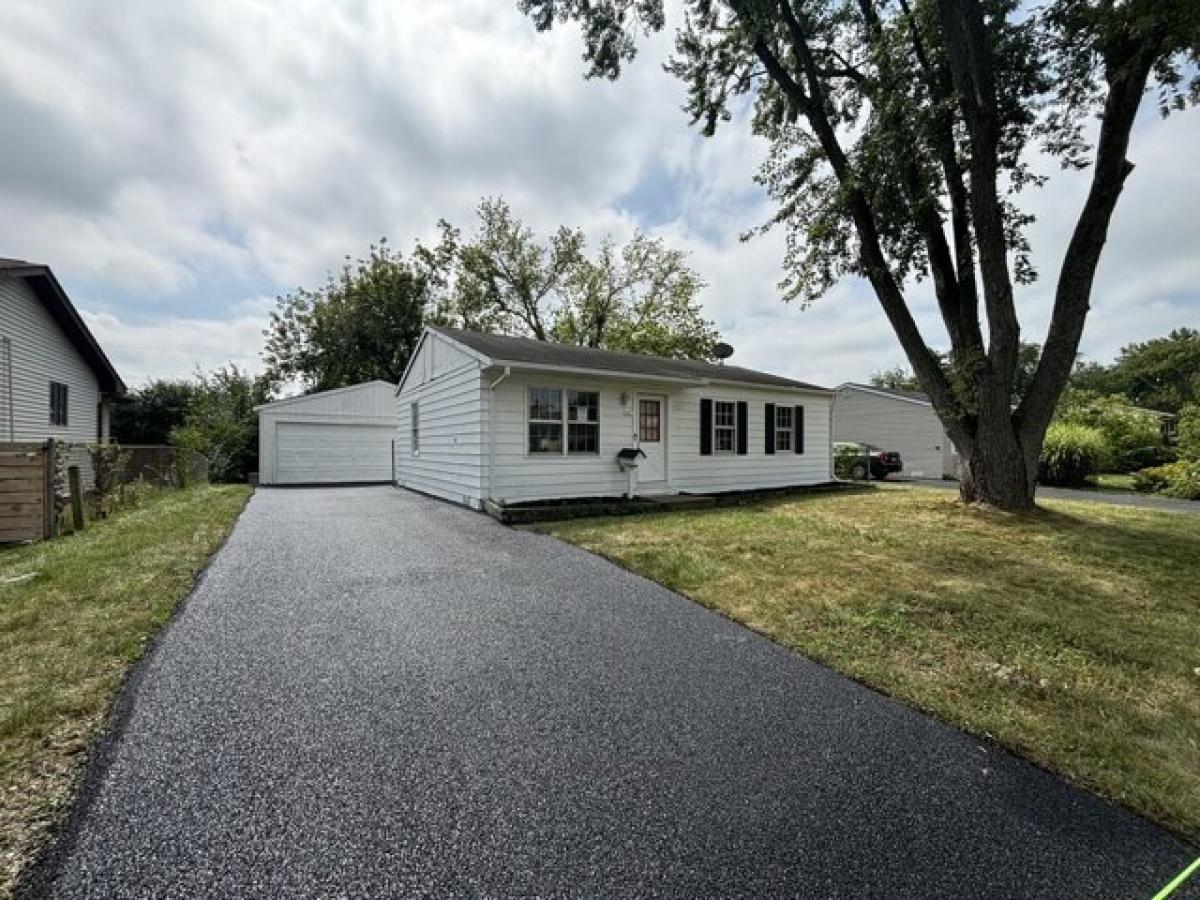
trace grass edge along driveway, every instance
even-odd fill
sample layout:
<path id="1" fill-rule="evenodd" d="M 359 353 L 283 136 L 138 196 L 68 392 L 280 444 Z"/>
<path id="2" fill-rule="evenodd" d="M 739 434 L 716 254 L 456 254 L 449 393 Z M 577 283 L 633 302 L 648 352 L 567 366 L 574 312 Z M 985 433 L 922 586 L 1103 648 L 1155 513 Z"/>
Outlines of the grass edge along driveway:
<path id="1" fill-rule="evenodd" d="M 1200 520 L 1187 516 L 1100 504 L 1047 501 L 1035 513 L 1019 516 L 967 508 L 937 490 L 884 488 L 862 493 L 801 495 L 724 509 L 552 523 L 537 528 L 653 579 L 785 645 L 973 734 L 985 736 L 1173 830 L 1194 845 L 1200 843 L 1200 646 L 1195 639 L 1200 606 Z"/>
<path id="2" fill-rule="evenodd" d="M 160 493 L 108 520 L 91 523 L 86 531 L 52 541 L 0 551 L 0 898 L 10 894 L 20 872 L 30 863 L 69 804 L 88 752 L 130 664 L 141 657 L 150 639 L 167 622 L 199 572 L 230 531 L 251 493 L 249 487 L 226 485 Z M 29 573 L 37 573 L 31 580 L 5 581 Z"/>

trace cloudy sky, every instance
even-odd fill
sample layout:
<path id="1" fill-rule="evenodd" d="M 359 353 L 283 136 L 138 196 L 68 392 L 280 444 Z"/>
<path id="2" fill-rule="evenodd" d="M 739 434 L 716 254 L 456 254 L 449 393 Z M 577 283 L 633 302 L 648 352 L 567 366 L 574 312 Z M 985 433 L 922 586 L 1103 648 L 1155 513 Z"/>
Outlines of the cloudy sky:
<path id="1" fill-rule="evenodd" d="M 593 240 L 641 227 L 691 251 L 693 265 L 709 283 L 702 300 L 742 363 L 824 383 L 860 378 L 904 359 L 868 288 L 849 281 L 807 311 L 778 300 L 782 242 L 772 236 L 741 244 L 738 234 L 765 219 L 770 208 L 751 180 L 765 148 L 737 124 L 708 141 L 687 127 L 681 86 L 660 69 L 670 40 L 656 37 L 618 84 L 583 81 L 578 32 L 570 28 L 539 36 L 510 0 L 181 0 L 151 4 L 118 0 L 5 0 L 0 6 L 0 120 L 5 123 L 0 181 L 0 254 L 50 263 L 129 384 L 231 361 L 257 370 L 265 315 L 277 294 L 299 285 L 317 286 L 329 270 L 382 235 L 404 249 L 416 238 L 431 239 L 439 217 L 468 227 L 480 196 L 504 195 L 519 215 L 544 234 L 560 223 L 582 227 Z M 1131 156 L 1138 165 L 1122 200 L 1098 279 L 1083 351 L 1105 361 L 1123 344 L 1200 322 L 1200 168 L 1200 113 L 1161 119 L 1148 109 L 1134 136 Z M 1036 197 L 1035 252 L 1046 279 L 1020 296 L 1026 338 L 1040 341 L 1046 325 L 1049 284 L 1086 186 L 1086 176 L 1062 176 Z M 944 344 L 931 303 L 917 299 L 930 342 Z"/>

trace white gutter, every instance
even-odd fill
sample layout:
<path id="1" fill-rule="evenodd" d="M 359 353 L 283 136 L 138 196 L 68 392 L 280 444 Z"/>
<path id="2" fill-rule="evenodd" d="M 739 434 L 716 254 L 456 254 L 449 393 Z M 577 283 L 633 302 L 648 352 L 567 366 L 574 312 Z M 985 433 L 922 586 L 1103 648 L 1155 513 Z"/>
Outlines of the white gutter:
<path id="1" fill-rule="evenodd" d="M 640 381 L 644 383 L 674 383 L 692 386 L 724 385 L 762 390 L 772 390 L 813 394 L 825 396 L 835 393 L 833 390 L 816 387 L 801 387 L 793 385 L 779 385 L 741 380 L 716 378 L 708 376 L 697 376 L 691 377 L 662 375 L 607 369 L 602 369 L 495 359 L 491 361 L 491 366 L 505 366 L 506 373 L 511 368 L 534 371 L 546 371 L 615 379 Z"/>

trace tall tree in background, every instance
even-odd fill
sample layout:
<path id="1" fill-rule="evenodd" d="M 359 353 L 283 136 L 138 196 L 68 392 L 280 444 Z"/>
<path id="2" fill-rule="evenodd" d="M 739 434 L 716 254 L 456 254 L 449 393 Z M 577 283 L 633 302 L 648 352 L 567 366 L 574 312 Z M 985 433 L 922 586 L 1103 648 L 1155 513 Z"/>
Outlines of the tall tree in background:
<path id="1" fill-rule="evenodd" d="M 1115 361 L 1110 367 L 1091 362 L 1078 364 L 1071 380 L 1072 386 L 1082 390 L 1089 390 L 1104 394 L 1122 394 L 1138 406 L 1168 412 L 1178 412 L 1185 404 L 1200 402 L 1200 330 L 1183 327 L 1174 330 L 1167 336 L 1124 346 Z"/>
<path id="2" fill-rule="evenodd" d="M 258 469 L 258 420 L 254 408 L 271 400 L 271 385 L 269 377 L 250 375 L 231 364 L 208 373 L 197 371 L 192 388 L 193 394 L 184 423 L 171 433 L 171 443 L 200 453 L 209 460 L 209 478 L 215 481 L 236 482 L 245 480 L 247 474 Z"/>
<path id="3" fill-rule="evenodd" d="M 719 336 L 712 322 L 705 319 L 696 297 L 705 284 L 688 265 L 686 252 L 667 247 L 663 241 L 638 233 L 623 247 L 606 238 L 594 256 L 588 256 L 585 236 L 580 230 L 561 227 L 544 243 L 518 219 L 503 199 L 486 199 L 479 205 L 477 230 L 469 239 L 443 221 L 441 245 L 426 257 L 449 267 L 454 314 L 466 328 L 528 336 L 537 339 L 680 358 L 710 358 Z"/>
<path id="4" fill-rule="evenodd" d="M 1163 113 L 1200 93 L 1200 81 L 1182 86 L 1181 66 L 1198 61 L 1200 5 L 1193 0 L 1050 0 L 1044 7 L 1019 9 L 1016 0 L 689 0 L 669 69 L 689 85 L 688 111 L 708 135 L 730 118 L 742 96 L 754 98 L 753 130 L 773 142 L 761 179 L 780 206 L 772 222 L 788 231 L 786 296 L 810 303 L 846 274 L 868 280 L 918 379 L 965 462 L 962 498 L 1016 510 L 1032 506 L 1041 444 L 1076 357 L 1095 274 L 1115 206 L 1133 166 L 1126 156 L 1132 127 L 1148 85 L 1156 83 Z M 1016 411 L 1012 407 L 1021 335 L 1013 287 L 1034 280 L 1024 231 L 1032 217 L 1018 206 L 1021 191 L 1046 181 L 1029 166 L 1038 147 L 1071 168 L 1092 167 L 1091 186 L 1058 269 L 1051 322 L 1037 369 Z M 571 18 L 582 22 L 588 75 L 615 79 L 635 54 L 637 34 L 665 27 L 663 0 L 518 0 L 540 31 Z M 917 325 L 905 293 L 911 281 L 930 278 L 951 347 L 950 373 L 943 369 Z M 1094 147 L 1088 144 L 1085 125 L 1100 116 Z"/>
<path id="5" fill-rule="evenodd" d="M 160 445 L 167 443 L 173 430 L 183 424 L 196 393 L 194 382 L 183 380 L 156 379 L 118 399 L 113 407 L 110 428 L 113 439 L 120 444 Z"/>
<path id="6" fill-rule="evenodd" d="M 367 258 L 346 262 L 338 276 L 331 276 L 325 286 L 314 291 L 302 289 L 279 298 L 267 329 L 264 356 L 270 377 L 277 382 L 300 381 L 309 390 L 333 389 L 375 379 L 398 383 L 426 321 L 439 321 L 440 273 L 429 268 L 435 257 L 420 248 L 409 261 L 383 241 L 371 246 Z"/>

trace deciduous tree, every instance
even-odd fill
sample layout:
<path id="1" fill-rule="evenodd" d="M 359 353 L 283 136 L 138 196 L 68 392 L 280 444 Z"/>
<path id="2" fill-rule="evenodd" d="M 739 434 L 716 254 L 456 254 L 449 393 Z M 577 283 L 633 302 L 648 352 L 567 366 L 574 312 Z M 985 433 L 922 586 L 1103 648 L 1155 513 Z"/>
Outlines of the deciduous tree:
<path id="1" fill-rule="evenodd" d="M 685 0 L 686 13 L 668 69 L 688 83 L 688 111 L 707 135 L 727 121 L 745 97 L 753 101 L 752 129 L 773 143 L 761 179 L 779 205 L 771 224 L 787 231 L 787 297 L 809 302 L 848 274 L 868 280 L 911 365 L 965 463 L 962 498 L 1019 510 L 1033 503 L 1041 444 L 1074 362 L 1110 220 L 1133 165 L 1128 158 L 1131 131 L 1148 86 L 1155 85 L 1163 113 L 1196 98 L 1199 83 L 1184 84 L 1184 70 L 1198 61 L 1200 5 L 1193 0 L 1054 0 L 1033 9 L 1011 0 Z M 1072 168 L 1091 167 L 1091 185 L 1059 264 L 1050 324 L 1034 376 L 1015 411 L 1011 406 L 1022 338 L 1013 294 L 1034 278 L 1025 232 L 1032 216 L 1021 206 L 1022 192 L 1047 180 L 1030 163 L 1039 149 Z M 638 34 L 664 28 L 663 0 L 518 0 L 542 31 L 565 19 L 582 22 L 588 75 L 615 79 L 635 54 Z M 951 348 L 951 374 L 941 367 L 908 302 L 921 280 L 930 280 Z"/>

